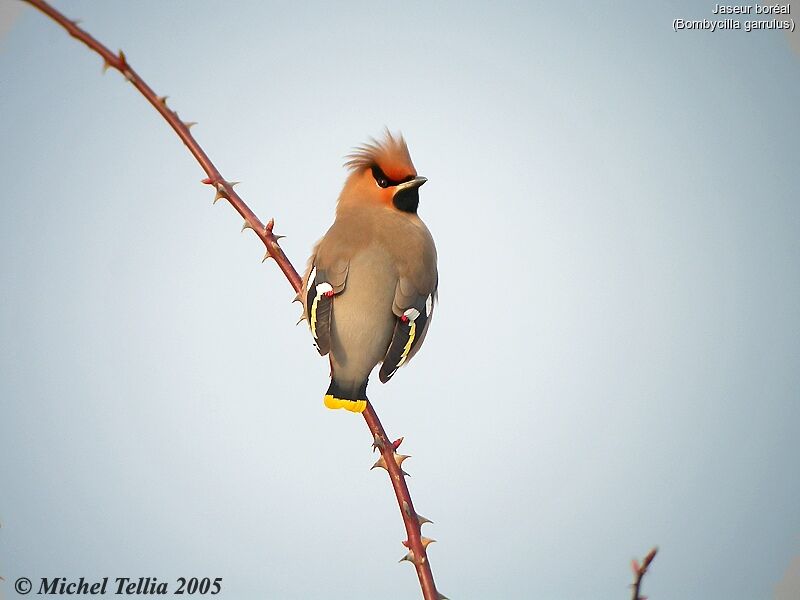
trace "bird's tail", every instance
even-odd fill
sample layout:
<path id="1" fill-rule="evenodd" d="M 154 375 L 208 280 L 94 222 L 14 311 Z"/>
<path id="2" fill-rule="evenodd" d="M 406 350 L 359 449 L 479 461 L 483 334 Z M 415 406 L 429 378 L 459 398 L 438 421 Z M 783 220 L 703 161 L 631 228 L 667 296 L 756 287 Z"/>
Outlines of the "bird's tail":
<path id="1" fill-rule="evenodd" d="M 331 383 L 324 397 L 324 405 L 330 409 L 339 409 L 343 408 L 351 412 L 360 413 L 364 411 L 368 400 L 366 394 L 367 380 L 360 384 L 354 386 L 342 385 L 332 378 Z"/>

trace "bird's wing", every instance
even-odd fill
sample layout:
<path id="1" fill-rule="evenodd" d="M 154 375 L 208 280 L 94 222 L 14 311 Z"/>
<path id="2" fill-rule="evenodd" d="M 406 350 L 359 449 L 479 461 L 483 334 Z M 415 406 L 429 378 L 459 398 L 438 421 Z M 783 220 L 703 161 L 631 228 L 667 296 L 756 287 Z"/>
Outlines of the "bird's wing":
<path id="1" fill-rule="evenodd" d="M 424 341 L 436 301 L 437 289 L 435 283 L 433 289 L 420 291 L 409 278 L 400 277 L 397 284 L 392 309 L 397 318 L 391 342 L 382 364 L 379 375 L 381 382 L 386 383 L 401 366 L 408 362 L 419 349 Z"/>
<path id="2" fill-rule="evenodd" d="M 326 355 L 330 350 L 331 326 L 334 295 L 342 292 L 345 287 L 349 266 L 349 260 L 340 257 L 330 263 L 322 259 L 319 254 L 315 254 L 310 260 L 310 270 L 306 278 L 305 297 L 306 318 L 320 355 Z"/>

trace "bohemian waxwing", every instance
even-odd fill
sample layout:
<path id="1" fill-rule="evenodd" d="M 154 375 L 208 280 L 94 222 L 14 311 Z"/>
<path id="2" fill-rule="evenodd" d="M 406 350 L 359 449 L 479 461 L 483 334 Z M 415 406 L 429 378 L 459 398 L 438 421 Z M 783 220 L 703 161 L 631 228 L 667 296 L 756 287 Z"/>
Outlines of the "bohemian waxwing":
<path id="1" fill-rule="evenodd" d="M 366 389 L 369 375 L 375 366 L 382 362 L 379 377 L 384 383 L 419 350 L 425 337 L 436 299 L 438 281 L 436 249 L 430 232 L 417 214 L 419 189 L 427 180 L 417 175 L 404 139 L 386 130 L 383 141 L 374 140 L 355 149 L 345 164 L 351 171 L 339 196 L 334 223 L 314 248 L 304 278 L 304 313 L 320 355 L 329 355 L 332 380 L 323 400 L 329 409 L 344 408 L 353 412 L 363 412 L 367 403 Z"/>

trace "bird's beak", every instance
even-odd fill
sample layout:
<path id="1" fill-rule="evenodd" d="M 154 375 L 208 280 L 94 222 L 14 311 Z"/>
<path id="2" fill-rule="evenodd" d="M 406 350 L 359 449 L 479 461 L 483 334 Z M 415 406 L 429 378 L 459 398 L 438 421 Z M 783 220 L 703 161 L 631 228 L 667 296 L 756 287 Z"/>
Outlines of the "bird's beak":
<path id="1" fill-rule="evenodd" d="M 421 186 L 428 181 L 426 177 L 418 176 L 411 180 L 404 183 L 398 184 L 395 188 L 397 193 L 407 189 L 417 188 Z"/>

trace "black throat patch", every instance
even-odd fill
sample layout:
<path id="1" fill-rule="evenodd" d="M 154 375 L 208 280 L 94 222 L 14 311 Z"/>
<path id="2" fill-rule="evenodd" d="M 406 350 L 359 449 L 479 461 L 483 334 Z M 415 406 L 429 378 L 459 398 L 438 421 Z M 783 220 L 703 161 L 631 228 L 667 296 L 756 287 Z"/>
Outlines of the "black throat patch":
<path id="1" fill-rule="evenodd" d="M 417 213 L 419 201 L 419 188 L 416 186 L 410 188 L 401 190 L 394 195 L 393 200 L 394 206 L 399 210 L 411 213 Z"/>

